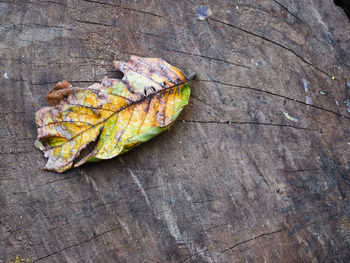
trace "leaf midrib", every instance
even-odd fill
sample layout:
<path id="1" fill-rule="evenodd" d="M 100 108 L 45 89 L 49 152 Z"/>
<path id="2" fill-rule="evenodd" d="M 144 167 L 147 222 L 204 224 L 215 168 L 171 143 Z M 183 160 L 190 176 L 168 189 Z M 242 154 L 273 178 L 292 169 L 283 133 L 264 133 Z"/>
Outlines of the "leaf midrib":
<path id="1" fill-rule="evenodd" d="M 190 82 L 190 80 L 186 80 L 186 81 L 178 83 L 166 88 L 159 90 L 141 98 L 140 100 L 133 101 L 133 102 L 121 108 L 114 112 L 109 116 L 102 121 L 93 125 L 85 130 L 80 132 L 65 142 L 58 145 L 54 147 L 47 148 L 46 151 L 55 149 L 56 148 L 60 147 L 65 144 L 71 141 L 78 136 L 87 131 L 98 126 L 99 125 L 105 122 L 116 114 L 130 107 L 141 103 L 145 100 L 155 95 L 169 90 L 186 84 Z"/>

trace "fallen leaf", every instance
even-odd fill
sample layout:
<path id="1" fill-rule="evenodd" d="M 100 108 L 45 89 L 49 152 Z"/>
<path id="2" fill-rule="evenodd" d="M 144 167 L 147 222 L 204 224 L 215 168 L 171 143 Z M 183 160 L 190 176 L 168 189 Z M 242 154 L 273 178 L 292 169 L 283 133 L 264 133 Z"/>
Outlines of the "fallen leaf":
<path id="1" fill-rule="evenodd" d="M 101 83 L 96 83 L 86 88 L 74 87 L 66 81 L 59 82 L 47 95 L 47 101 L 50 106 L 41 108 L 36 114 L 36 122 L 38 129 L 38 136 L 35 146 L 44 152 L 48 159 L 45 169 L 59 172 L 63 172 L 70 168 L 79 166 L 86 162 L 91 162 L 115 157 L 148 140 L 166 129 L 171 125 L 188 102 L 190 94 L 190 82 L 181 71 L 159 58 L 145 58 L 132 56 L 130 62 L 114 62 L 115 67 L 125 75 L 122 79 L 103 79 Z"/>

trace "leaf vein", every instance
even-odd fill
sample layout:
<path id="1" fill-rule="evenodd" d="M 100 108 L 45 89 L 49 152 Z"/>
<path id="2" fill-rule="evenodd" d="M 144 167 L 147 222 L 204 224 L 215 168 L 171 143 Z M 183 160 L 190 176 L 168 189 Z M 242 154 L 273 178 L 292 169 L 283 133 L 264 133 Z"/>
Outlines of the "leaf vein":
<path id="1" fill-rule="evenodd" d="M 77 134 L 65 142 L 62 143 L 53 147 L 50 147 L 45 150 L 52 150 L 58 147 L 60 147 L 64 144 L 70 142 L 76 137 L 90 129 L 91 129 L 103 123 L 115 115 L 123 110 L 127 109 L 127 108 L 135 105 L 136 104 L 140 103 L 151 96 L 155 95 L 156 94 L 160 94 L 168 90 L 173 89 L 177 87 L 177 85 L 172 85 L 174 86 L 168 87 L 150 94 L 144 97 L 137 101 L 135 101 L 132 103 L 122 107 L 114 112 L 109 116 L 105 119 L 81 132 Z M 189 83 L 190 80 L 187 80 L 183 82 L 178 85 L 184 85 L 188 83 Z"/>

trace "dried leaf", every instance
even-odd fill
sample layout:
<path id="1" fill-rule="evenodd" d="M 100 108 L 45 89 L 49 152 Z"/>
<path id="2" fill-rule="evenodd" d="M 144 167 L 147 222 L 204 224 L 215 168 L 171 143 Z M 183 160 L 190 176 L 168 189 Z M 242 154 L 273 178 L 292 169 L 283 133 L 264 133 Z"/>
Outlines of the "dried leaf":
<path id="1" fill-rule="evenodd" d="M 72 167 L 76 167 L 86 162 L 97 161 L 103 159 L 109 159 L 125 152 L 165 130 L 172 124 L 188 101 L 190 94 L 190 82 L 181 71 L 159 58 L 144 58 L 132 56 L 130 62 L 114 62 L 115 67 L 124 74 L 123 79 L 103 79 L 101 84 L 96 83 L 86 88 L 74 87 L 66 81 L 60 82 L 47 94 L 47 103 L 52 106 L 41 108 L 36 114 L 36 123 L 38 127 L 38 137 L 35 145 L 44 152 L 48 160 L 45 169 L 62 172 Z"/>

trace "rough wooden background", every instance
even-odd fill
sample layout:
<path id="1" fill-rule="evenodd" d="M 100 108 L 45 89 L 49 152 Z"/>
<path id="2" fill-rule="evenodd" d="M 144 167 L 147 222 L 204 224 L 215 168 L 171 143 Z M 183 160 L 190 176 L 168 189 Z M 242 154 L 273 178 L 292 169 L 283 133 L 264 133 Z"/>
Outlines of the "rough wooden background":
<path id="1" fill-rule="evenodd" d="M 12 262 L 18 257 L 33 262 L 350 262 L 350 33 L 350 25 L 343 11 L 331 1 L 315 0 L 294 1 L 286 0 L 179 1 L 167 0 L 132 1 L 90 0 L 11 1 L 0 0 L 0 112 L 1 116 L 0 145 L 0 215 L 1 225 L 0 262 Z M 33 114 L 45 104 L 45 94 L 59 81 L 65 79 L 76 85 L 86 86 L 101 80 L 103 76 L 113 74 L 112 60 L 129 59 L 130 54 L 162 58 L 187 72 L 197 72 L 197 80 L 193 82 L 190 103 L 171 130 L 118 158 L 84 166 L 61 175 L 41 170 L 47 160 L 32 146 L 37 134 Z M 213 15 L 208 21 L 197 21 L 194 16 L 197 4 L 211 4 Z"/>

